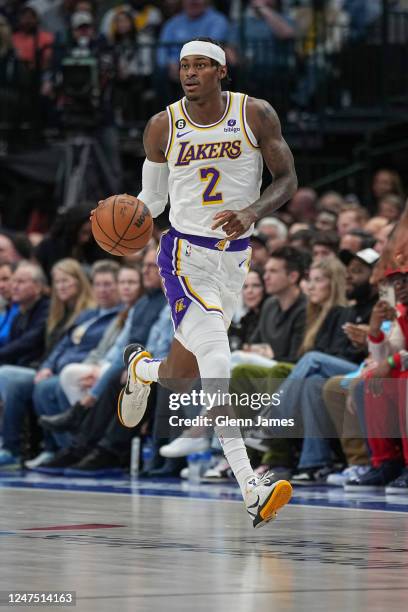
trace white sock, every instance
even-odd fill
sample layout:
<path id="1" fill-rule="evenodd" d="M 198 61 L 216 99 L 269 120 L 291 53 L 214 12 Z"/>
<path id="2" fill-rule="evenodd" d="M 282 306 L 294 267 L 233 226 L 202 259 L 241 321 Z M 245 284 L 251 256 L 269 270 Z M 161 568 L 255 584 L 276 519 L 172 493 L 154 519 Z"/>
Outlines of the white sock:
<path id="1" fill-rule="evenodd" d="M 138 377 L 144 381 L 157 382 L 159 378 L 158 374 L 160 365 L 163 360 L 158 360 L 146 358 L 142 358 L 137 362 L 136 367 L 136 373 Z"/>
<path id="2" fill-rule="evenodd" d="M 237 480 L 241 490 L 242 495 L 245 499 L 246 485 L 248 480 L 253 477 L 256 477 L 251 466 L 243 439 L 239 428 L 230 426 L 226 427 L 216 426 L 214 429 L 215 433 L 219 439 L 226 458 Z"/>

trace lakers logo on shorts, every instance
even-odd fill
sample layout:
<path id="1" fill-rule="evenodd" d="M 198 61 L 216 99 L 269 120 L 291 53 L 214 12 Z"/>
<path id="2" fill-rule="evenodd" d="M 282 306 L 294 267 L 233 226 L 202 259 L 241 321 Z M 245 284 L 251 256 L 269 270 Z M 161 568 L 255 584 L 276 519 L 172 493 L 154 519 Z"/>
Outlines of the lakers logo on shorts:
<path id="1" fill-rule="evenodd" d="M 226 239 L 223 239 L 219 241 L 215 244 L 215 247 L 221 251 L 223 251 L 225 248 L 227 241 Z"/>
<path id="2" fill-rule="evenodd" d="M 186 308 L 186 306 L 184 302 L 184 298 L 181 298 L 177 300 L 175 304 L 175 312 L 178 313 L 179 313 L 185 310 Z"/>

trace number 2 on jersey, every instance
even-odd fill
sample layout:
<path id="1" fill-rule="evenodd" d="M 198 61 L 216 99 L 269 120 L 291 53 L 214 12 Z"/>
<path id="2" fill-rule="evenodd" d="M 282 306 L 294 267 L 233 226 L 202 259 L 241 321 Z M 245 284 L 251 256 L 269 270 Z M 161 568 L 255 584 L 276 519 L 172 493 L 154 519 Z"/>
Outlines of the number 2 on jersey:
<path id="1" fill-rule="evenodd" d="M 220 172 L 216 168 L 210 167 L 205 168 L 201 168 L 199 172 L 200 174 L 200 180 L 203 182 L 208 182 L 204 190 L 202 198 L 202 205 L 208 205 L 219 204 L 223 203 L 223 198 L 222 193 L 216 191 L 220 178 Z"/>

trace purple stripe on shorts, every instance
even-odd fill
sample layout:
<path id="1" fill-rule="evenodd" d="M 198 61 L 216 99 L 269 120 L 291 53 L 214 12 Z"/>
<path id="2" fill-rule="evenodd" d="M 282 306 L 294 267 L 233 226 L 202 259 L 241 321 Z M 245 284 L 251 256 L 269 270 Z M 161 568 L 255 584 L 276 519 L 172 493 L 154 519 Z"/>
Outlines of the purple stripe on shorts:
<path id="1" fill-rule="evenodd" d="M 188 240 L 192 244 L 214 250 L 222 250 L 220 243 L 224 242 L 222 239 L 186 234 L 179 232 L 173 228 L 170 229 L 166 236 L 171 235 L 169 236 Z M 249 237 L 230 241 L 225 251 L 239 251 L 246 250 L 249 245 L 250 241 Z"/>
<path id="2" fill-rule="evenodd" d="M 180 281 L 180 277 L 175 274 L 176 266 L 176 258 L 177 238 L 168 233 L 162 235 L 160 242 L 160 247 L 157 260 L 167 299 L 170 306 L 173 323 L 175 330 L 179 326 L 192 300 L 186 296 L 184 289 Z"/>

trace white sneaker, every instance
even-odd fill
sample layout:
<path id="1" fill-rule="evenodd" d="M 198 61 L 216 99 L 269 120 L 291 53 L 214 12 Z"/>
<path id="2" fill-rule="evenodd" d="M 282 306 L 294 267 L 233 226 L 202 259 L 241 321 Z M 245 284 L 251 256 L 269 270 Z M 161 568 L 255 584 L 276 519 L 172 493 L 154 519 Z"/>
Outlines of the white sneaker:
<path id="1" fill-rule="evenodd" d="M 55 455 L 56 454 L 50 451 L 42 451 L 41 453 L 34 458 L 25 462 L 24 464 L 27 469 L 33 469 L 38 467 L 50 461 L 54 458 Z"/>
<path id="2" fill-rule="evenodd" d="M 259 528 L 277 517 L 277 511 L 290 501 L 292 494 L 292 487 L 288 481 L 284 480 L 280 480 L 273 482 L 271 478 L 274 474 L 268 474 L 258 479 L 255 477 L 248 479 L 244 501 L 248 512 L 252 519 L 254 528 Z"/>
<path id="3" fill-rule="evenodd" d="M 266 452 L 270 450 L 270 446 L 268 446 L 262 438 L 257 438 L 253 437 L 249 436 L 251 437 L 245 437 L 244 440 L 245 445 L 252 449 L 257 450 L 261 452 Z"/>
<path id="4" fill-rule="evenodd" d="M 201 482 L 211 483 L 212 482 L 216 483 L 219 482 L 227 482 L 231 480 L 228 474 L 232 472 L 229 463 L 223 456 L 214 466 L 209 468 L 204 472 Z"/>
<path id="5" fill-rule="evenodd" d="M 326 483 L 333 486 L 344 486 L 344 484 L 350 480 L 353 480 L 362 476 L 366 474 L 370 468 L 370 466 L 360 465 L 350 465 L 341 472 L 333 473 L 329 474 L 326 480 Z"/>
<path id="6" fill-rule="evenodd" d="M 188 479 L 189 475 L 189 468 L 186 466 L 181 470 L 179 475 L 181 479 L 186 480 Z"/>
<path id="7" fill-rule="evenodd" d="M 210 440 L 207 438 L 201 438 L 187 437 L 182 435 L 174 440 L 170 443 L 161 447 L 159 451 L 160 455 L 167 458 L 176 458 L 185 456 L 196 453 L 204 452 L 210 448 Z"/>
<path id="8" fill-rule="evenodd" d="M 135 366 L 140 359 L 144 357 L 152 358 L 151 356 L 140 344 L 131 344 L 125 348 L 123 357 L 124 363 L 128 370 L 128 376 L 126 386 L 121 391 L 118 400 L 118 417 L 122 425 L 129 428 L 135 427 L 142 419 L 146 411 L 148 399 L 150 392 L 150 382 L 143 381 L 136 376 Z"/>

